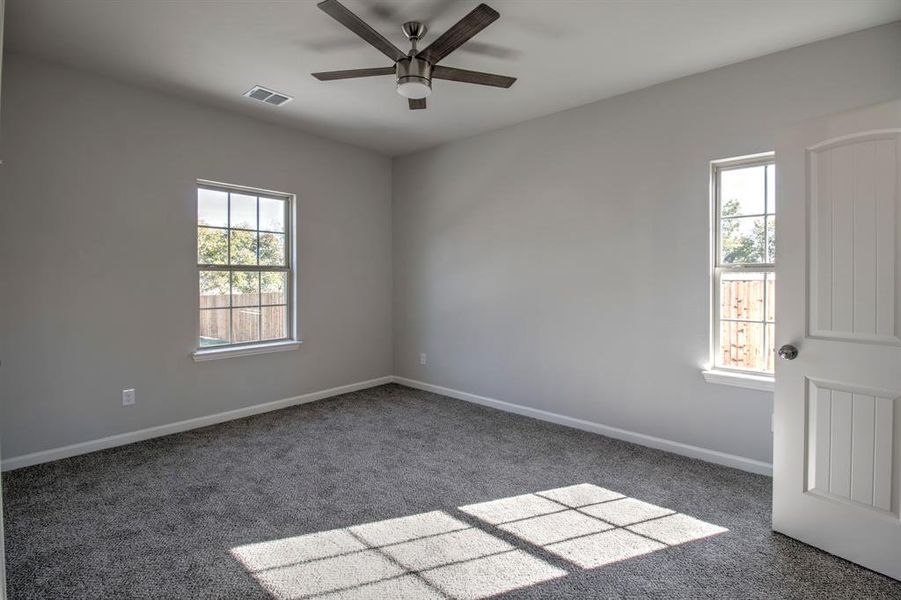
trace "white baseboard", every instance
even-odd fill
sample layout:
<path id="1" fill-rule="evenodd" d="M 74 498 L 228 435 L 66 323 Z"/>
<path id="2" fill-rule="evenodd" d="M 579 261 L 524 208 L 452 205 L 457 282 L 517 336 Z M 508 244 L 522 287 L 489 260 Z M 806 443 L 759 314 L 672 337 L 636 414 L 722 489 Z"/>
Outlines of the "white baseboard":
<path id="1" fill-rule="evenodd" d="M 270 402 L 140 430 L 116 435 L 4 459 L 0 465 L 1 471 L 7 471 L 114 447 L 190 430 L 310 402 L 390 383 L 395 379 L 391 375 L 337 387 Z"/>
<path id="2" fill-rule="evenodd" d="M 397 376 L 387 376 L 293 397 L 182 421 L 4 459 L 0 465 L 1 471 L 7 471 L 181 432 L 323 399 L 394 382 L 409 387 L 431 392 L 508 412 L 530 417 L 710 462 L 764 475 L 772 476 L 772 465 L 761 461 L 694 446 L 537 409 Z"/>
<path id="3" fill-rule="evenodd" d="M 394 381 L 398 384 L 521 415 L 603 435 L 609 437 L 702 460 L 759 474 L 772 476 L 772 464 L 748 458 L 699 447 L 622 429 L 546 411 L 473 394 L 402 377 L 394 376 Z"/>

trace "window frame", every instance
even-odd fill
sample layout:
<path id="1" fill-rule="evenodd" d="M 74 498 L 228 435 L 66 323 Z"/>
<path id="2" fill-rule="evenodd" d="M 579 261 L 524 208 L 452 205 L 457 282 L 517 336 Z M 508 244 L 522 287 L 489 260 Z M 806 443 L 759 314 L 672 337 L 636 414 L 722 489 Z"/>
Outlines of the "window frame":
<path id="1" fill-rule="evenodd" d="M 293 259 L 296 251 L 294 230 L 295 226 L 296 194 L 214 181 L 197 179 L 194 187 L 195 221 L 194 225 L 196 266 L 195 293 L 196 302 L 195 309 L 196 328 L 193 354 L 195 361 L 199 361 L 230 356 L 238 356 L 294 349 L 301 343 L 297 336 L 297 314 L 295 298 L 296 272 Z M 278 338 L 205 346 L 201 345 L 201 329 L 200 278 L 202 271 L 239 272 L 255 272 L 260 273 L 275 272 L 286 273 L 285 303 L 286 321 L 285 336 Z M 284 265 L 226 265 L 200 263 L 197 255 L 197 231 L 201 226 L 231 232 L 231 193 L 257 196 L 257 221 L 255 229 L 234 228 L 240 231 L 254 231 L 257 235 L 257 262 L 259 262 L 259 234 L 270 231 L 260 229 L 259 198 L 284 201 Z M 197 215 L 198 192 L 202 189 L 229 193 L 226 227 L 200 225 Z M 262 336 L 262 307 L 281 305 L 263 305 L 260 297 L 259 331 Z M 234 338 L 232 317 L 229 313 L 229 337 Z M 228 259 L 231 263 L 231 241 L 229 236 L 228 247 Z M 229 303 L 231 306 L 231 281 L 229 277 Z"/>
<path id="2" fill-rule="evenodd" d="M 767 320 L 767 301 L 766 290 L 768 273 L 775 277 L 775 255 L 772 262 L 722 264 L 721 259 L 721 216 L 720 174 L 725 171 L 758 166 L 775 165 L 775 153 L 770 151 L 751 155 L 711 161 L 710 166 L 710 235 L 711 239 L 710 282 L 710 298 L 711 304 L 709 366 L 704 372 L 705 379 L 710 382 L 769 390 L 774 379 L 774 373 L 766 370 L 748 369 L 720 364 L 721 348 L 721 281 L 724 273 L 761 273 L 764 280 L 764 306 L 761 321 L 743 320 L 738 321 L 763 324 L 764 348 L 768 347 L 767 325 L 772 323 L 775 332 L 776 314 L 771 322 Z M 764 217 L 764 228 L 766 232 L 766 217 L 776 215 L 770 211 L 769 185 L 764 181 L 764 210 L 763 214 L 745 215 L 740 217 Z"/>

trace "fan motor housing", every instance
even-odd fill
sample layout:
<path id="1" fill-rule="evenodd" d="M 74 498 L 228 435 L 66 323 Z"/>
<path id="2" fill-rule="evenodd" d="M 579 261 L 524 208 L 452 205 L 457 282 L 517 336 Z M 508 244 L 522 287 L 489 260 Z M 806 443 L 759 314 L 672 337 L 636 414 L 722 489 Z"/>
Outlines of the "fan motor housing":
<path id="1" fill-rule="evenodd" d="M 417 80 L 431 86 L 431 73 L 432 67 L 430 62 L 414 57 L 405 58 L 397 62 L 396 75 L 398 84 L 411 80 Z"/>

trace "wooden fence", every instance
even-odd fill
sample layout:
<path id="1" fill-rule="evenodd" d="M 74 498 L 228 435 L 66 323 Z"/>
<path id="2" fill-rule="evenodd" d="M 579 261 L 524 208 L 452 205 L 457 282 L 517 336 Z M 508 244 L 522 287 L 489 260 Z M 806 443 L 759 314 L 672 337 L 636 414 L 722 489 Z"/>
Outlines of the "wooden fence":
<path id="1" fill-rule="evenodd" d="M 721 365 L 735 368 L 774 370 L 774 324 L 772 318 L 774 314 L 775 286 L 771 278 L 767 284 L 767 293 L 765 297 L 763 280 L 728 280 L 724 278 L 721 282 L 720 293 L 721 318 L 754 321 L 759 322 L 723 321 L 720 326 Z M 758 323 L 767 320 L 766 324 Z"/>
<path id="2" fill-rule="evenodd" d="M 234 294 L 233 299 L 233 308 L 228 308 L 228 294 L 219 295 L 201 295 L 200 300 L 200 309 L 219 309 L 219 310 L 200 310 L 200 334 L 203 345 L 212 345 L 232 341 L 236 343 L 275 339 L 287 337 L 287 311 L 284 304 L 276 306 L 257 306 L 257 294 Z M 286 302 L 284 292 L 274 292 L 260 294 L 260 301 L 262 305 Z M 229 312 L 232 320 L 230 336 Z"/>

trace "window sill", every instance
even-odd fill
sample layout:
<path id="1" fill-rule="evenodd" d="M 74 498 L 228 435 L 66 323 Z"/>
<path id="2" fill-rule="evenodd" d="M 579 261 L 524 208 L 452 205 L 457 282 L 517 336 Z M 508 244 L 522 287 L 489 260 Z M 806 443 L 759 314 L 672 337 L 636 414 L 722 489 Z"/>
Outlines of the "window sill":
<path id="1" fill-rule="evenodd" d="M 283 341 L 217 349 L 209 349 L 197 350 L 192 353 L 192 357 L 195 362 L 201 362 L 222 359 L 295 350 L 299 348 L 302 342 L 299 340 Z"/>
<path id="2" fill-rule="evenodd" d="M 702 374 L 706 382 L 761 391 L 770 392 L 774 392 L 774 377 L 766 375 L 749 374 L 720 370 L 712 369 L 710 370 L 703 370 Z"/>

